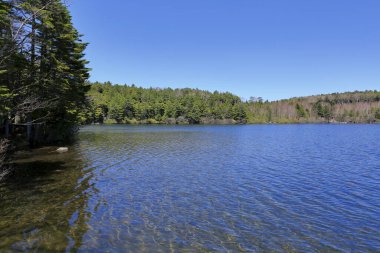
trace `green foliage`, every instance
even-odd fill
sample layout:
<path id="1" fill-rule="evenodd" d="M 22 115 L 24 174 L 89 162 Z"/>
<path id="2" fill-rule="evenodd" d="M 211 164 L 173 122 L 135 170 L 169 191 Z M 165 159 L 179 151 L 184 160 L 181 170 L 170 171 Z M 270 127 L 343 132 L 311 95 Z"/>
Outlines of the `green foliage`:
<path id="1" fill-rule="evenodd" d="M 375 111 L 374 115 L 376 119 L 380 120 L 380 108 L 377 108 Z"/>
<path id="2" fill-rule="evenodd" d="M 25 125 L 27 122 L 44 126 L 44 131 L 38 131 L 47 135 L 40 136 L 40 140 L 54 141 L 54 134 L 59 128 L 58 140 L 62 141 L 76 129 L 76 124 L 84 121 L 87 117 L 85 108 L 87 107 L 86 93 L 89 88 L 85 83 L 89 75 L 86 66 L 87 62 L 84 58 L 84 51 L 87 44 L 82 42 L 77 30 L 73 27 L 68 9 L 60 0 L 40 0 L 6 1 L 0 0 L 0 41 L 1 45 L 0 56 L 0 114 L 6 114 L 13 121 L 17 115 Z"/>
<path id="3" fill-rule="evenodd" d="M 10 101 L 12 97 L 12 95 L 9 90 L 6 86 L 0 86 L 0 116 L 3 115 L 5 115 L 9 110 L 10 112 Z"/>
<path id="4" fill-rule="evenodd" d="M 319 117 L 324 118 L 329 121 L 331 118 L 333 114 L 333 107 L 331 102 L 329 101 L 325 102 L 319 101 L 313 105 L 313 108 L 316 113 Z"/>
<path id="5" fill-rule="evenodd" d="M 296 105 L 297 117 L 300 118 L 304 118 L 308 115 L 307 114 L 303 106 L 297 103 Z"/>
<path id="6" fill-rule="evenodd" d="M 192 124 L 205 123 L 206 119 L 231 119 L 238 122 L 245 121 L 247 117 L 246 109 L 240 98 L 230 93 L 211 92 L 194 89 L 156 89 L 152 88 L 146 89 L 140 87 L 123 85 L 112 85 L 108 82 L 104 83 L 96 83 L 91 84 L 91 88 L 88 94 L 92 101 L 91 111 L 92 116 L 88 117 L 88 122 L 102 123 L 101 114 L 108 122 L 123 123 L 134 123 L 138 122 L 150 124 L 165 123 Z M 101 113 L 99 108 L 102 108 Z"/>
<path id="7" fill-rule="evenodd" d="M 338 93 L 324 95 L 318 95 L 314 96 L 293 98 L 270 102 L 266 102 L 252 97 L 247 104 L 247 117 L 250 123 L 310 123 L 333 122 L 342 122 L 365 123 L 378 121 L 380 116 L 375 108 L 380 108 L 380 92 L 376 91 L 358 91 L 354 92 Z"/>

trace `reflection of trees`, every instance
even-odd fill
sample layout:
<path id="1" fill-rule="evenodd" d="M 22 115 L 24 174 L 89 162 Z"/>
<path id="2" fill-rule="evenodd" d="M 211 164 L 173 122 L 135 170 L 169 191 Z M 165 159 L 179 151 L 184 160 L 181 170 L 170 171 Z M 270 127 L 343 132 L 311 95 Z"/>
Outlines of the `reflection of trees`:
<path id="1" fill-rule="evenodd" d="M 67 250 L 74 251 L 80 247 L 84 236 L 88 229 L 87 222 L 91 218 L 91 213 L 88 209 L 88 202 L 95 190 L 90 184 L 91 174 L 83 171 L 83 163 L 70 153 L 70 157 L 65 157 L 66 162 L 57 160 L 43 161 L 32 161 L 18 164 L 15 174 L 6 182 L 0 185 L 0 251 L 36 251 L 40 252 L 63 251 Z"/>

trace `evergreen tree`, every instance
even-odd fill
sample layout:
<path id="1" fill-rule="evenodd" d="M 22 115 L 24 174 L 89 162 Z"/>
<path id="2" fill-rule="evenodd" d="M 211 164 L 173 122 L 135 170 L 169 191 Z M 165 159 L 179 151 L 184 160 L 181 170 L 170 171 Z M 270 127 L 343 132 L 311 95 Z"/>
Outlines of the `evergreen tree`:
<path id="1" fill-rule="evenodd" d="M 296 105 L 297 117 L 299 118 L 303 118 L 307 116 L 305 115 L 307 115 L 305 110 L 303 106 L 298 103 Z"/>
<path id="2" fill-rule="evenodd" d="M 72 24 L 70 15 L 65 5 L 60 0 L 30 0 L 10 1 L 0 0 L 0 37 L 1 41 L 0 80 L 0 116 L 9 119 L 14 124 L 23 124 L 27 125 L 29 140 L 33 142 L 45 140 L 52 141 L 63 141 L 71 135 L 79 118 L 84 116 L 80 113 L 86 105 L 86 93 L 89 87 L 84 83 L 88 77 L 87 61 L 83 59 L 86 44 L 81 41 L 80 36 Z M 31 136 L 33 127 L 45 127 L 46 136 Z"/>

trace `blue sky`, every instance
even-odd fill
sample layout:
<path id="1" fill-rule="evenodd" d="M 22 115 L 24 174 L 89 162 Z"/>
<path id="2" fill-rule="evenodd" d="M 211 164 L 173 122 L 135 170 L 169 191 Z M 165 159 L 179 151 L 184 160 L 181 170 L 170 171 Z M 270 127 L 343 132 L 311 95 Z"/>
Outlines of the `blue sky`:
<path id="1" fill-rule="evenodd" d="M 188 87 L 209 90 L 229 91 L 242 97 L 259 96 L 271 100 L 290 97 L 335 92 L 372 89 L 380 89 L 380 0 L 106 0 L 71 0 L 70 7 L 74 24 L 80 33 L 84 34 L 83 40 L 90 43 L 86 51 L 92 70 L 91 81 L 109 81 L 122 84 L 134 84 L 145 87 Z"/>

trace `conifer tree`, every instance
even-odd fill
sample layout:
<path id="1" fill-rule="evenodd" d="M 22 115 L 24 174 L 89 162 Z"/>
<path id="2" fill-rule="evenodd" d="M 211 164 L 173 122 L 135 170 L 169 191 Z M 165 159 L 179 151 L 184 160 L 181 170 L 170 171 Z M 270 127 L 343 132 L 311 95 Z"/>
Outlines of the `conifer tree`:
<path id="1" fill-rule="evenodd" d="M 43 126 L 46 136 L 37 136 L 41 140 L 53 141 L 58 140 L 63 141 L 69 137 L 77 122 L 81 110 L 86 104 L 86 94 L 88 87 L 85 83 L 89 75 L 86 66 L 87 62 L 84 58 L 84 51 L 87 44 L 82 42 L 79 33 L 73 26 L 69 12 L 66 6 L 59 0 L 0 0 L 0 36 L 1 40 L 0 63 L 0 100 L 5 100 L 0 107 L 0 116 L 9 118 L 13 123 L 28 125 L 28 137 L 32 130 L 32 126 Z"/>

